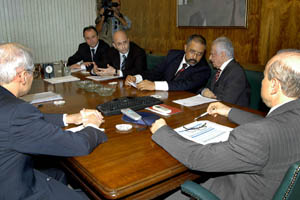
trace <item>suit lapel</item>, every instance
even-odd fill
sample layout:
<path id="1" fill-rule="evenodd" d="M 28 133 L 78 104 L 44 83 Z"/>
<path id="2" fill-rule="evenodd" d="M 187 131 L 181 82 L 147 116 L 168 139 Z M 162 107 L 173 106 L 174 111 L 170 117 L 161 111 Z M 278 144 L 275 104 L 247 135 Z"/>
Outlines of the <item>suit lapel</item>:
<path id="1" fill-rule="evenodd" d="M 171 69 L 168 71 L 170 71 L 169 74 L 170 79 L 174 79 L 175 77 L 175 73 L 176 73 L 183 58 L 184 54 L 181 56 L 176 57 L 171 65 Z M 181 74 L 178 76 L 182 76 L 182 72 Z"/>

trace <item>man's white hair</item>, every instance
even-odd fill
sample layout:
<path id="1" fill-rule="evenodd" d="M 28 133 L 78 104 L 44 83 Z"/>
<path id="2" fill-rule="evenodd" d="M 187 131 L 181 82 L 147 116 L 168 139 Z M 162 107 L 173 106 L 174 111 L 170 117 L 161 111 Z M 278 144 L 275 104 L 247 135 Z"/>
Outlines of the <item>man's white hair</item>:
<path id="1" fill-rule="evenodd" d="M 7 84 L 11 82 L 17 74 L 17 70 L 18 68 L 22 68 L 27 71 L 31 71 L 31 73 L 34 69 L 34 66 L 31 52 L 25 47 L 19 44 L 15 43 L 7 43 L 5 44 L 1 44 L 0 47 L 0 84 Z"/>
<path id="2" fill-rule="evenodd" d="M 227 57 L 230 58 L 234 58 L 234 49 L 232 43 L 228 38 L 224 37 L 221 37 L 217 38 L 217 39 L 213 41 L 213 45 L 217 46 L 216 47 L 216 50 L 218 54 L 219 54 L 224 51 Z"/>

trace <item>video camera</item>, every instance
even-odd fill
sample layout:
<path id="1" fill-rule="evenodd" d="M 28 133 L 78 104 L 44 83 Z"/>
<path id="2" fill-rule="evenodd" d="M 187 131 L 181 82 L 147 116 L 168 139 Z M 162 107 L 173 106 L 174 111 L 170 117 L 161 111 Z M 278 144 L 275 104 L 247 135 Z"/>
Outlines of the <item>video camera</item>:
<path id="1" fill-rule="evenodd" d="M 112 7 L 117 7 L 120 5 L 116 2 L 111 2 L 111 0 L 102 0 L 102 6 L 104 9 L 104 13 L 102 14 L 106 17 L 104 18 L 113 17 L 114 15 L 114 10 L 113 12 Z"/>

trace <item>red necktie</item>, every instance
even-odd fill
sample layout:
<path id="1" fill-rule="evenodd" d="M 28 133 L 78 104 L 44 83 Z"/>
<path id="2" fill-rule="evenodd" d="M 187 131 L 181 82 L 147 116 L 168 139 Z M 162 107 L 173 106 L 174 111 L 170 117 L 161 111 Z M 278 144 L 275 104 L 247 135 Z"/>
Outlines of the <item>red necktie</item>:
<path id="1" fill-rule="evenodd" d="M 215 81 L 216 83 L 219 78 L 222 70 L 221 69 L 217 69 L 217 71 L 215 75 Z"/>
<path id="2" fill-rule="evenodd" d="M 177 72 L 175 75 L 174 79 L 178 78 L 181 72 L 182 73 L 188 66 L 189 65 L 185 63 L 181 66 L 183 67 L 178 71 Z"/>

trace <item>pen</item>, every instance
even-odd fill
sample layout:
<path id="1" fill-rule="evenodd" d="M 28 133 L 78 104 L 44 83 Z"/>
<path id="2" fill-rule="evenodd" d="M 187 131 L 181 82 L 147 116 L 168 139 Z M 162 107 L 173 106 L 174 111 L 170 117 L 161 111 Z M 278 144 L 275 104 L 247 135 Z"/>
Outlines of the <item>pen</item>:
<path id="1" fill-rule="evenodd" d="M 193 121 L 195 121 L 200 118 L 205 116 L 208 115 L 208 112 L 204 112 L 206 113 L 203 113 L 197 117 L 193 119 L 195 120 Z"/>

